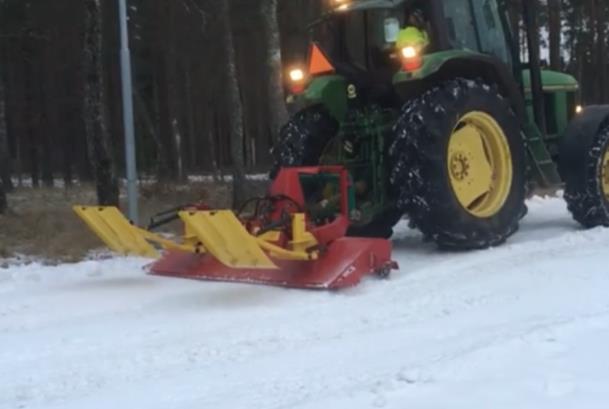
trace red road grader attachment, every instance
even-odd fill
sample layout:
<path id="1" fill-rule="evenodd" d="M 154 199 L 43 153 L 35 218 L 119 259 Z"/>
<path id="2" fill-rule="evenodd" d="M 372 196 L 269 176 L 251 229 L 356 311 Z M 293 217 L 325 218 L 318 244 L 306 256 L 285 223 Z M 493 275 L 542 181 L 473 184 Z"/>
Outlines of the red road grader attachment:
<path id="1" fill-rule="evenodd" d="M 246 214 L 247 206 L 237 213 L 229 210 L 203 210 L 198 206 L 177 211 L 177 215 L 185 224 L 185 233 L 180 244 L 133 225 L 116 208 L 75 206 L 74 210 L 111 249 L 121 254 L 160 258 L 150 266 L 150 272 L 155 275 L 203 280 L 250 283 L 305 289 L 339 289 L 356 285 L 366 275 L 385 276 L 398 265 L 391 260 L 392 245 L 389 240 L 348 237 L 350 180 L 348 172 L 340 167 L 284 168 L 276 178 L 266 197 L 253 199 L 245 203 L 254 209 Z M 338 187 L 338 193 L 332 197 L 312 201 L 304 193 L 303 180 L 322 176 Z"/>

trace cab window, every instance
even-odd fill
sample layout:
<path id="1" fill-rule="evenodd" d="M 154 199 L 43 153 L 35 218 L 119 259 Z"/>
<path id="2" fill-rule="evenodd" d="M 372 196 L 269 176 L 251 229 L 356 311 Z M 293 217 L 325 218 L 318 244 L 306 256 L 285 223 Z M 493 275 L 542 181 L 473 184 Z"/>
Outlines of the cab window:
<path id="1" fill-rule="evenodd" d="M 385 42 L 385 23 L 387 18 L 394 18 L 402 28 L 405 23 L 405 15 L 398 9 L 368 9 L 354 11 L 344 15 L 339 15 L 335 18 L 317 26 L 314 33 L 315 40 L 319 42 L 326 53 L 337 62 L 343 62 L 363 70 L 373 71 L 388 65 L 388 59 L 395 45 Z"/>
<path id="2" fill-rule="evenodd" d="M 500 59 L 508 64 L 511 64 L 511 55 L 507 43 L 504 28 L 501 21 L 496 0 L 472 0 L 475 17 L 480 35 L 481 51 L 485 53 L 490 54 Z"/>
<path id="3" fill-rule="evenodd" d="M 365 12 L 353 12 L 345 16 L 345 43 L 347 51 L 346 61 L 347 60 L 361 69 L 366 69 L 367 65 L 367 61 L 365 45 L 367 41 L 366 18 Z"/>
<path id="4" fill-rule="evenodd" d="M 449 40 L 454 48 L 461 49 L 468 49 L 474 51 L 480 51 L 476 33 L 474 17 L 471 12 L 472 11 L 470 0 L 452 0 L 443 2 L 443 7 L 444 15 L 446 22 Z"/>

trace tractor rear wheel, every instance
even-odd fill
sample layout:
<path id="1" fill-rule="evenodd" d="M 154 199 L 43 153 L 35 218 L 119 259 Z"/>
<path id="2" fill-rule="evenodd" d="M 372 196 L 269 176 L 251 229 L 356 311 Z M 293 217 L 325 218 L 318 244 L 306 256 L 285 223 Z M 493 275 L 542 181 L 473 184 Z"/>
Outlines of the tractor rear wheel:
<path id="1" fill-rule="evenodd" d="M 282 167 L 309 166 L 315 166 L 320 165 L 320 161 L 327 146 L 338 135 L 339 124 L 323 106 L 313 106 L 294 115 L 288 123 L 281 129 L 279 141 L 273 150 L 274 163 L 270 175 L 273 180 Z M 349 236 L 364 237 L 376 237 L 389 238 L 393 233 L 393 227 L 401 218 L 401 214 L 392 209 L 380 214 L 371 222 L 362 226 L 351 226 L 348 232 Z"/>
<path id="2" fill-rule="evenodd" d="M 406 212 L 414 225 L 442 248 L 458 250 L 479 249 L 501 244 L 517 230 L 521 216 L 525 211 L 526 166 L 525 147 L 517 120 L 509 104 L 494 87 L 479 81 L 456 79 L 441 84 L 405 105 L 395 128 L 396 137 L 390 149 L 389 159 L 392 166 L 390 181 L 399 208 Z"/>
<path id="3" fill-rule="evenodd" d="M 560 158 L 561 174 L 565 182 L 565 192 L 564 197 L 575 220 L 587 228 L 602 226 L 609 227 L 609 120 L 595 133 L 585 134 L 567 133 L 561 147 Z"/>

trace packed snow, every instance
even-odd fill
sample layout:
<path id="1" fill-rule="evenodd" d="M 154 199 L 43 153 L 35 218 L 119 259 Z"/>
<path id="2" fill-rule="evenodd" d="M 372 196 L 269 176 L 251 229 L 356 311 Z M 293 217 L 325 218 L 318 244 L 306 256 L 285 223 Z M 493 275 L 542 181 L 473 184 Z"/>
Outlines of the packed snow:
<path id="1" fill-rule="evenodd" d="M 300 408 L 304 409 L 403 408 L 606 408 L 609 401 L 609 270 L 606 257 L 609 246 L 609 229 L 581 230 L 570 218 L 560 198 L 530 200 L 530 214 L 524 219 L 521 230 L 508 244 L 496 249 L 467 253 L 441 253 L 403 223 L 394 238 L 395 256 L 402 268 L 388 280 L 368 279 L 358 287 L 338 293 L 289 290 L 248 285 L 195 282 L 147 276 L 144 270 L 147 260 L 117 258 L 51 267 L 34 264 L 0 270 L 0 408 L 214 408 Z"/>

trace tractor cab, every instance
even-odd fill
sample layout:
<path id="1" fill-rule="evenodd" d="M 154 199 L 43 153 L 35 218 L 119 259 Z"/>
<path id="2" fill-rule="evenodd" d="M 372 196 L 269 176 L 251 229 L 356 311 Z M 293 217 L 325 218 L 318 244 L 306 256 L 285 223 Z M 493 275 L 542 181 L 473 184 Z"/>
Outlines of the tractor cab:
<path id="1" fill-rule="evenodd" d="M 404 1 L 364 2 L 345 3 L 327 15 L 312 26 L 312 38 L 336 65 L 338 71 L 347 70 L 363 72 L 368 76 L 388 71 L 393 74 L 400 69 L 399 57 L 395 49 L 400 30 L 405 29 L 416 13 L 419 20 L 427 19 L 426 6 L 427 2 L 423 1 L 415 2 L 408 2 Z M 407 8 L 407 2 L 412 4 Z"/>
<path id="2" fill-rule="evenodd" d="M 409 30 L 418 31 L 428 39 L 424 47 L 414 50 L 422 56 L 448 50 L 466 50 L 491 55 L 511 66 L 513 58 L 509 40 L 507 22 L 496 1 L 490 0 L 453 0 L 449 1 L 409 0 L 355 0 L 343 2 L 311 25 L 311 38 L 334 64 L 338 73 L 358 72 L 362 75 L 375 76 L 399 71 L 404 65 L 403 45 L 400 41 L 400 35 Z"/>
<path id="3" fill-rule="evenodd" d="M 429 2 L 420 0 L 416 1 L 400 0 L 379 0 L 375 1 L 362 1 L 344 2 L 310 26 L 312 42 L 329 62 L 333 72 L 346 78 L 362 91 L 361 96 L 376 102 L 391 100 L 393 76 L 404 66 L 400 51 L 396 48 L 401 32 L 408 27 L 420 31 L 425 38 L 433 37 L 435 33 L 429 32 L 434 26 L 430 23 Z M 309 69 L 309 75 L 319 74 Z"/>
<path id="4" fill-rule="evenodd" d="M 505 13 L 495 0 L 344 0 L 318 20 L 310 25 L 311 48 L 309 52 L 309 67 L 293 67 L 289 74 L 291 94 L 298 95 L 317 77 L 332 74 L 340 75 L 357 88 L 360 101 L 396 108 L 429 85 L 416 82 L 438 73 L 445 67 L 446 62 L 458 64 L 460 71 L 466 70 L 472 75 L 487 75 L 475 72 L 488 68 L 466 66 L 480 63 L 476 59 L 468 58 L 474 55 L 487 57 L 485 63 L 495 65 L 491 69 L 501 71 L 505 81 L 514 79 L 512 70 L 521 69 L 516 65 L 509 34 L 509 27 Z M 316 64 L 319 58 L 325 59 L 324 64 Z M 463 60 L 463 53 L 468 53 Z"/>

